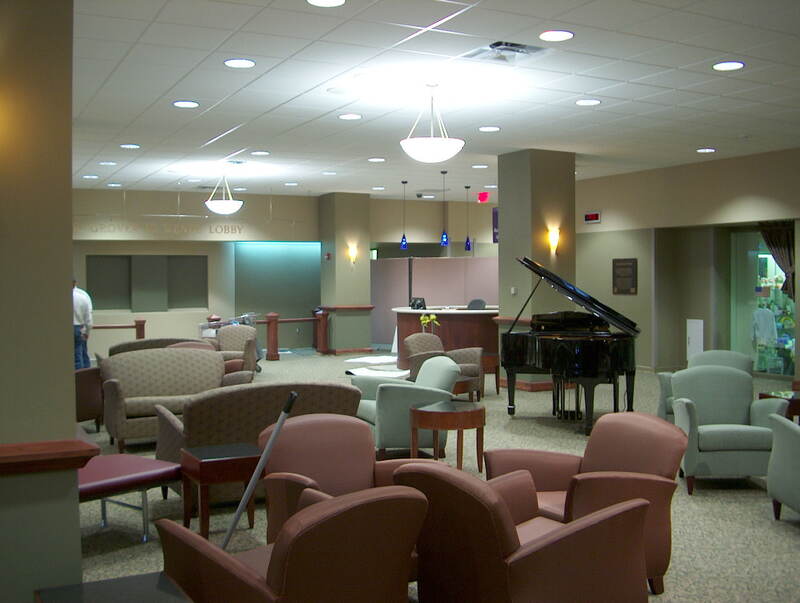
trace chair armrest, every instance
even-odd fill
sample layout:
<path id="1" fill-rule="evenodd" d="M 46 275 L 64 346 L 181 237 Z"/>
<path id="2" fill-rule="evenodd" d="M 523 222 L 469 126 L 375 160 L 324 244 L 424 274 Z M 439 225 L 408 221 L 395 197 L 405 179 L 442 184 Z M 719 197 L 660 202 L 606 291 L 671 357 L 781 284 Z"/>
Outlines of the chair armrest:
<path id="1" fill-rule="evenodd" d="M 221 383 L 222 387 L 241 384 L 247 384 L 252 382 L 254 377 L 253 371 L 237 371 L 230 373 L 224 374 Z"/>
<path id="2" fill-rule="evenodd" d="M 440 461 L 435 461 L 431 459 L 411 458 L 405 458 L 401 459 L 389 459 L 376 462 L 374 468 L 374 486 L 379 487 L 395 485 L 393 476 L 396 469 L 408 463 L 431 463 L 439 465 Z"/>
<path id="3" fill-rule="evenodd" d="M 118 379 L 111 379 L 103 382 L 104 424 L 110 436 L 115 438 L 119 438 L 119 429 L 126 419 L 126 412 L 124 400 Z"/>
<path id="4" fill-rule="evenodd" d="M 202 340 L 207 342 L 211 344 L 213 346 L 215 350 L 219 351 L 219 343 L 217 339 L 215 338 L 207 337 L 203 337 Z"/>
<path id="5" fill-rule="evenodd" d="M 362 399 L 374 400 L 377 396 L 377 391 L 379 386 L 386 383 L 395 384 L 414 385 L 409 380 L 388 377 L 374 376 L 351 376 L 351 384 L 360 390 Z"/>
<path id="6" fill-rule="evenodd" d="M 185 436 L 183 423 L 176 415 L 162 405 L 156 404 L 155 409 L 158 420 L 158 431 L 155 458 L 172 462 L 180 463 L 180 450 L 185 447 Z"/>
<path id="7" fill-rule="evenodd" d="M 243 357 L 244 364 L 242 369 L 249 371 L 255 371 L 257 366 L 258 356 L 257 347 L 255 338 L 246 341 L 244 346 Z"/>
<path id="8" fill-rule="evenodd" d="M 429 351 L 427 352 L 419 352 L 408 356 L 408 360 L 410 373 L 408 379 L 411 381 L 415 381 L 422 364 L 427 360 L 434 357 L 446 355 L 443 351 Z"/>
<path id="9" fill-rule="evenodd" d="M 767 492 L 770 497 L 788 505 L 796 510 L 800 510 L 800 426 L 782 416 L 775 414 L 770 416 L 770 425 L 773 431 L 773 444 L 767 472 Z"/>
<path id="10" fill-rule="evenodd" d="M 681 465 L 686 475 L 693 476 L 699 457 L 699 442 L 697 410 L 695 404 L 692 400 L 685 398 L 678 398 L 673 401 L 673 408 L 675 420 L 675 425 L 681 428 L 688 435 L 687 446 Z"/>
<path id="11" fill-rule="evenodd" d="M 482 368 L 482 361 L 483 347 L 472 347 L 470 348 L 464 348 L 447 351 L 445 354 L 452 359 L 458 364 L 475 364 Z"/>
<path id="12" fill-rule="evenodd" d="M 644 552 L 643 529 L 648 503 L 640 498 L 617 504 L 591 514 L 525 543 L 507 558 L 509 587 L 514 601 L 585 601 L 589 592 L 598 600 L 647 601 L 645 556 Z"/>
<path id="13" fill-rule="evenodd" d="M 232 601 L 251 602 L 260 601 L 269 602 L 277 600 L 277 596 L 265 582 L 264 577 L 248 566 L 199 535 L 170 520 L 160 519 L 155 522 L 158 531 L 164 558 L 164 571 L 186 594 L 192 601 Z"/>
<path id="14" fill-rule="evenodd" d="M 267 513 L 268 519 L 266 540 L 268 544 L 274 542 L 282 526 L 292 515 L 298 511 L 298 502 L 303 491 L 307 488 L 319 490 L 317 482 L 310 478 L 296 473 L 276 472 L 268 475 L 263 481 L 265 488 L 267 503 Z"/>
<path id="15" fill-rule="evenodd" d="M 452 399 L 452 395 L 449 391 L 415 385 L 410 382 L 406 384 L 393 384 L 385 383 L 379 386 L 375 400 L 376 412 L 375 428 L 376 440 L 375 444 L 377 448 L 386 448 L 406 446 L 410 445 L 410 409 Z M 442 430 L 440 434 L 440 443 L 446 442 L 446 431 Z"/>
<path id="16" fill-rule="evenodd" d="M 654 512 L 656 507 L 669 509 L 672 497 L 677 485 L 676 481 L 656 475 L 631 472 L 602 471 L 582 473 L 573 476 L 567 492 L 565 504 L 565 521 L 569 522 L 614 504 L 636 498 L 642 498 L 651 503 L 648 513 Z"/>
<path id="17" fill-rule="evenodd" d="M 666 419 L 667 414 L 671 411 L 670 402 L 673 396 L 672 395 L 671 380 L 673 373 L 671 372 L 661 372 L 657 374 L 660 387 L 660 392 L 657 410 L 657 416 Z"/>
<path id="18" fill-rule="evenodd" d="M 488 480 L 487 484 L 504 500 L 516 525 L 534 518 L 538 515 L 538 503 L 536 489 L 531 474 L 525 470 L 518 470 Z"/>
<path id="19" fill-rule="evenodd" d="M 296 511 L 299 511 L 307 507 L 320 502 L 334 498 L 334 497 L 317 489 L 310 488 L 306 488 L 302 490 L 297 502 Z"/>
<path id="20" fill-rule="evenodd" d="M 521 469 L 526 469 L 531 473 L 537 491 L 564 491 L 568 489 L 572 476 L 579 472 L 582 457 L 572 454 L 535 450 L 511 449 L 488 450 L 484 454 L 488 479 L 507 473 Z"/>
<path id="21" fill-rule="evenodd" d="M 768 417 L 772 414 L 777 414 L 781 416 L 785 415 L 788 404 L 787 400 L 780 398 L 766 398 L 754 400 L 751 404 L 750 409 L 750 424 L 753 426 L 772 428 L 772 424 Z"/>

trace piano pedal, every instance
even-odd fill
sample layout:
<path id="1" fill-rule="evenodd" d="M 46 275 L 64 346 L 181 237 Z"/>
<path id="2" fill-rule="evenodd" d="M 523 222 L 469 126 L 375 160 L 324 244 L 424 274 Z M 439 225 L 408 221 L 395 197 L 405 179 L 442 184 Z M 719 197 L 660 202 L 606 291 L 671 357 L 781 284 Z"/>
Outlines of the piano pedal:
<path id="1" fill-rule="evenodd" d="M 507 412 L 509 416 L 514 416 L 515 414 L 515 406 L 511 405 L 508 405 L 507 408 Z"/>

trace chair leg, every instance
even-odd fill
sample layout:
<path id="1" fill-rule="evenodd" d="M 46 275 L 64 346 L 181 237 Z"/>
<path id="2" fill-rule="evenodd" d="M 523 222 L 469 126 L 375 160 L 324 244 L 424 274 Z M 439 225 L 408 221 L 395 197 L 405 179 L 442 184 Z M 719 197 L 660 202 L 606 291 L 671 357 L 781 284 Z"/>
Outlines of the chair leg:
<path id="1" fill-rule="evenodd" d="M 99 417 L 98 419 L 95 419 L 96 432 L 99 433 L 101 424 Z"/>
<path id="2" fill-rule="evenodd" d="M 687 490 L 688 494 L 691 495 L 693 494 L 694 484 L 694 480 L 695 480 L 694 476 L 686 476 L 686 480 Z"/>
<path id="3" fill-rule="evenodd" d="M 109 444 L 113 445 L 114 443 L 115 438 L 113 436 L 109 435 Z"/>
<path id="4" fill-rule="evenodd" d="M 168 487 L 162 485 L 161 488 L 162 498 L 163 500 L 167 500 L 168 496 Z"/>
<path id="5" fill-rule="evenodd" d="M 121 438 L 117 440 L 117 448 L 119 453 L 122 454 L 125 452 L 125 440 Z"/>
<path id="6" fill-rule="evenodd" d="M 663 576 L 656 576 L 652 577 L 648 577 L 648 583 L 651 591 L 653 595 L 663 594 L 664 590 Z"/>
<path id="7" fill-rule="evenodd" d="M 774 499 L 772 501 L 774 519 L 776 520 L 780 520 L 781 510 L 782 507 L 782 503 Z"/>
<path id="8" fill-rule="evenodd" d="M 679 477 L 683 478 L 684 476 L 684 472 L 682 468 L 679 468 L 678 474 L 679 472 Z"/>

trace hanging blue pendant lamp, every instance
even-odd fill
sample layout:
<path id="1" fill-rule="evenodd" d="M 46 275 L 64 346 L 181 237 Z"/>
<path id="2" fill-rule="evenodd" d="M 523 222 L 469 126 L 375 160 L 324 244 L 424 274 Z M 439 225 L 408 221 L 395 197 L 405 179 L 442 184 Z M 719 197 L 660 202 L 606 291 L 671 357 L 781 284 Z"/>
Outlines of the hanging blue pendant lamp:
<path id="1" fill-rule="evenodd" d="M 405 233 L 405 214 L 406 194 L 406 190 L 407 180 L 402 180 L 401 182 L 403 186 L 402 218 L 402 227 L 403 233 L 400 242 L 400 250 L 407 250 L 408 246 L 407 239 Z"/>
<path id="2" fill-rule="evenodd" d="M 441 171 L 443 183 L 442 201 L 443 205 L 443 230 L 441 236 L 440 242 L 440 246 L 445 247 L 449 246 L 449 239 L 448 235 L 446 231 L 446 220 L 445 185 L 445 177 L 447 173 L 447 170 L 443 170 Z"/>
<path id="3" fill-rule="evenodd" d="M 467 234 L 464 247 L 465 251 L 472 251 L 472 243 L 470 239 L 469 232 L 469 193 L 470 185 L 465 185 L 465 197 L 467 213 Z"/>

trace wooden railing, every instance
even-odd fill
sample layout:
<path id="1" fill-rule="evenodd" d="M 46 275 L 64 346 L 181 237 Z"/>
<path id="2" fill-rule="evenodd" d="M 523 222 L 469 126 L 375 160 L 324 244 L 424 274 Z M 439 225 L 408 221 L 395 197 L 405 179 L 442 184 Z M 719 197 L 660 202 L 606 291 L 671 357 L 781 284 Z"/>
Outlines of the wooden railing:
<path id="1" fill-rule="evenodd" d="M 313 317 L 303 318 L 287 318 L 281 319 L 278 313 L 273 312 L 266 314 L 264 320 L 255 320 L 256 324 L 266 324 L 267 341 L 266 344 L 267 349 L 266 360 L 271 361 L 276 361 L 280 359 L 279 352 L 278 325 L 281 323 L 289 323 L 312 322 L 316 323 L 314 327 L 314 341 L 313 346 L 319 353 L 324 354 L 330 353 L 328 345 L 328 311 L 323 309 L 314 313 Z"/>
<path id="2" fill-rule="evenodd" d="M 133 324 L 121 324 L 99 325 L 95 325 L 91 328 L 98 330 L 109 329 L 135 329 L 135 339 L 145 339 L 145 327 L 146 319 L 135 319 Z"/>

